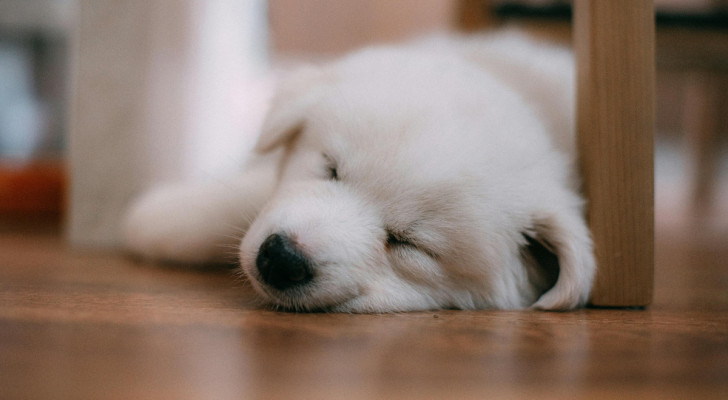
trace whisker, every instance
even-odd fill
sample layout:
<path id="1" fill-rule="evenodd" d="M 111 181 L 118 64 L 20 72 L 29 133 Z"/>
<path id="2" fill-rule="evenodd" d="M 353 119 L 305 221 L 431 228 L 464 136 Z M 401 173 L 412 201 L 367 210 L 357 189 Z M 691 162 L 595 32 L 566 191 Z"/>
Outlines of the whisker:
<path id="1" fill-rule="evenodd" d="M 238 233 L 242 236 L 247 232 L 247 229 L 241 227 L 237 225 L 232 224 L 228 222 L 223 222 L 224 227 L 227 228 L 232 231 Z"/>
<path id="2" fill-rule="evenodd" d="M 239 250 L 239 246 L 235 243 L 218 242 L 214 244 L 215 249 L 225 252 L 236 252 Z"/>

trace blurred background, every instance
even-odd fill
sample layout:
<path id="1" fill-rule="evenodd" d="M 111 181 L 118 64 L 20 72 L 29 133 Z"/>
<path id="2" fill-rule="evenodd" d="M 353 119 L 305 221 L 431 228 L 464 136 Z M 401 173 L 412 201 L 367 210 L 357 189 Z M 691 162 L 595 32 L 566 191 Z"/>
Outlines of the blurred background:
<path id="1" fill-rule="evenodd" d="M 516 24 L 538 35 L 570 44 L 570 2 L 554 0 L 78 0 L 0 0 L 0 221 L 7 229 L 18 221 L 46 221 L 64 229 L 75 246 L 114 247 L 119 220 L 130 199 L 160 180 L 213 179 L 233 172 L 243 161 L 252 144 L 277 78 L 302 62 L 321 62 L 364 45 L 396 41 L 433 32 L 475 32 Z M 726 154 L 728 125 L 728 2 L 724 0 L 656 0 L 657 42 L 656 226 L 658 235 L 685 235 L 719 241 L 728 237 L 728 158 Z"/>

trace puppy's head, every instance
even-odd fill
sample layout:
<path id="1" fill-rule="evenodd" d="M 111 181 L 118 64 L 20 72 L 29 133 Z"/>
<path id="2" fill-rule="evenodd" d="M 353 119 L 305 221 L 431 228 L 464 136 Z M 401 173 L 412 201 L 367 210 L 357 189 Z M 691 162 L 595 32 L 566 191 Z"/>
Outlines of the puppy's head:
<path id="1" fill-rule="evenodd" d="M 269 302 L 287 309 L 365 312 L 382 312 L 446 308 L 522 308 L 569 309 L 586 302 L 594 269 L 588 232 L 581 216 L 581 201 L 568 184 L 566 163 L 552 150 L 540 124 L 508 89 L 464 64 L 385 51 L 362 54 L 326 69 L 304 71 L 283 86 L 273 104 L 256 149 L 262 153 L 284 147 L 278 190 L 242 240 L 240 257 L 243 269 L 259 293 Z"/>

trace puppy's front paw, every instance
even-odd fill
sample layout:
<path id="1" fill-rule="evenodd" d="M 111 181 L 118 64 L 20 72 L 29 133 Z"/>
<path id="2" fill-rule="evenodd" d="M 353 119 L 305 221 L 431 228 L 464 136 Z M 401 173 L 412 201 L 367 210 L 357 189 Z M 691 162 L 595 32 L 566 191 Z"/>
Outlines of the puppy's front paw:
<path id="1" fill-rule="evenodd" d="M 236 247 L 242 234 L 234 231 L 235 220 L 227 219 L 219 198 L 215 198 L 215 193 L 208 188 L 188 185 L 169 185 L 154 189 L 136 200 L 128 211 L 123 224 L 122 238 L 125 246 L 130 252 L 147 260 L 168 261 L 191 264 L 233 262 L 235 252 L 231 248 Z"/>

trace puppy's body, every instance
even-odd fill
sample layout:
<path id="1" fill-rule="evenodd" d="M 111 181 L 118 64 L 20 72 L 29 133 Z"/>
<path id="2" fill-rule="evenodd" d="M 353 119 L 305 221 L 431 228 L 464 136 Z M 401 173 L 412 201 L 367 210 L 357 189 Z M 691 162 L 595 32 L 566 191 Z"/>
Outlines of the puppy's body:
<path id="1" fill-rule="evenodd" d="M 529 41 L 515 33 L 468 40 L 438 39 L 401 48 L 387 47 L 364 50 L 327 67 L 302 71 L 285 83 L 274 100 L 256 149 L 265 160 L 222 188 L 191 186 L 161 189 L 143 199 L 131 210 L 126 227 L 127 242 L 131 250 L 148 257 L 200 263 L 217 259 L 228 237 L 237 229 L 247 231 L 240 245 L 240 265 L 264 300 L 290 309 L 371 312 L 450 308 L 518 308 L 569 309 L 585 304 L 595 269 L 588 229 L 585 225 L 573 172 L 573 74 L 569 52 Z"/>

